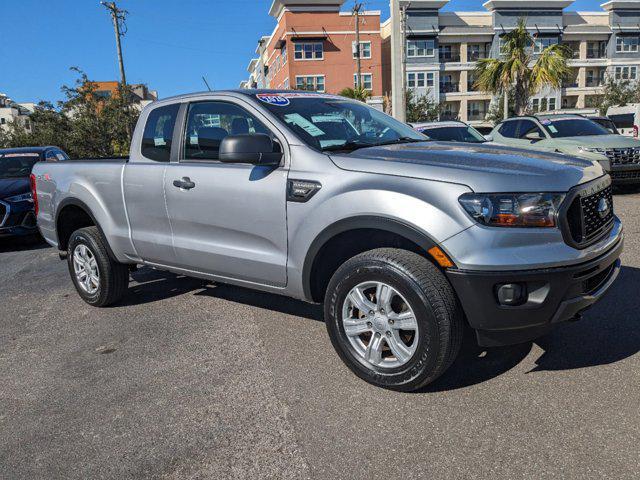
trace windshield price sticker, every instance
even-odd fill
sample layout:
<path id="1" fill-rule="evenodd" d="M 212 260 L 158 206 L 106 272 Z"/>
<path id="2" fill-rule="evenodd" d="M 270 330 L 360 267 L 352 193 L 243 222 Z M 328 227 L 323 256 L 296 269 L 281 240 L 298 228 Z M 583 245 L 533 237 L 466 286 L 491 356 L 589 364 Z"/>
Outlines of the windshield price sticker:
<path id="1" fill-rule="evenodd" d="M 289 99 L 282 95 L 268 94 L 257 94 L 256 97 L 261 101 L 268 104 L 278 106 L 288 106 L 290 103 Z"/>

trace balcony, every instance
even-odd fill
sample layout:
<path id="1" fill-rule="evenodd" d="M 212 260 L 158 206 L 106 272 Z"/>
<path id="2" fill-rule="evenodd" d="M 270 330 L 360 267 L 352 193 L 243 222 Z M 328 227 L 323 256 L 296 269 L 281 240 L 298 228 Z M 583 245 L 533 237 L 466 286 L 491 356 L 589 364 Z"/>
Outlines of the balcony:
<path id="1" fill-rule="evenodd" d="M 479 52 L 476 51 L 472 52 L 468 52 L 468 62 L 474 62 L 483 59 L 489 58 L 489 52 Z"/>
<path id="2" fill-rule="evenodd" d="M 586 82 L 586 87 L 600 87 L 605 85 L 605 80 L 603 79 L 587 79 Z"/>
<path id="3" fill-rule="evenodd" d="M 440 93 L 452 93 L 459 92 L 459 83 L 447 82 L 445 83 L 440 83 Z"/>
<path id="4" fill-rule="evenodd" d="M 460 62 L 460 56 L 459 52 L 441 52 L 439 55 L 439 59 L 440 63 Z"/>
<path id="5" fill-rule="evenodd" d="M 576 79 L 574 82 L 573 80 L 569 80 L 571 81 L 563 82 L 562 84 L 562 88 L 578 88 L 579 85 Z"/>

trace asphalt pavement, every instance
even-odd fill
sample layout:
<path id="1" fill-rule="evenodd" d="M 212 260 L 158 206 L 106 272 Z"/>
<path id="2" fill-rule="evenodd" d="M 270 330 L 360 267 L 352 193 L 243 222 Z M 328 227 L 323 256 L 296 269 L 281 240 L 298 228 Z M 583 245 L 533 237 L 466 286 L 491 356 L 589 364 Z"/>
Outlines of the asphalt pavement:
<path id="1" fill-rule="evenodd" d="M 40 243 L 0 240 L 0 479 L 251 478 L 298 479 L 585 478 L 640 479 L 640 194 L 616 195 L 615 206 L 627 230 L 622 273 L 610 293 L 579 322 L 567 324 L 532 344 L 481 350 L 468 335 L 460 357 L 445 376 L 421 392 L 409 394 L 382 390 L 360 381 L 340 362 L 327 337 L 320 308 L 290 299 L 144 269 L 137 271 L 123 304 L 107 309 L 93 309 L 82 302 L 73 289 L 65 263 L 59 260 L 56 251 Z"/>

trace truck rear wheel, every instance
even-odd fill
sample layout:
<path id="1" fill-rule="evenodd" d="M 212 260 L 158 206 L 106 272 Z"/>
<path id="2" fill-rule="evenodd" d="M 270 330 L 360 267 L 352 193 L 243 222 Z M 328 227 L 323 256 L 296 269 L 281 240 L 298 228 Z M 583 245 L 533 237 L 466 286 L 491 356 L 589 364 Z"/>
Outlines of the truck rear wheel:
<path id="1" fill-rule="evenodd" d="M 71 236 L 68 245 L 68 253 L 67 258 L 69 271 L 75 287 L 82 299 L 90 305 L 97 307 L 106 307 L 119 301 L 127 290 L 129 279 L 129 270 L 127 266 L 112 259 L 108 253 L 104 239 L 97 227 L 87 227 L 76 230 Z"/>
<path id="2" fill-rule="evenodd" d="M 449 367 L 459 352 L 463 330 L 463 315 L 453 289 L 440 270 L 426 259 L 415 253 L 397 249 L 383 248 L 362 253 L 345 262 L 335 273 L 330 281 L 325 298 L 325 322 L 333 345 L 340 357 L 355 374 L 368 382 L 381 387 L 404 391 L 416 390 L 435 380 Z"/>

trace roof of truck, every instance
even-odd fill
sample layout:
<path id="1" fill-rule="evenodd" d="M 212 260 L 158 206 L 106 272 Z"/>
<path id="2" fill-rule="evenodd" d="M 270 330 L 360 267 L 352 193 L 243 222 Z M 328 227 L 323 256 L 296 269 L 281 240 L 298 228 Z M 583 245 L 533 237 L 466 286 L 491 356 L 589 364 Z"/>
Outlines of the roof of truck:
<path id="1" fill-rule="evenodd" d="M 52 149 L 59 149 L 59 147 L 53 146 L 38 146 L 34 147 L 22 147 L 14 148 L 0 149 L 0 155 L 8 154 L 25 153 L 37 153 L 39 154 L 47 150 Z"/>

